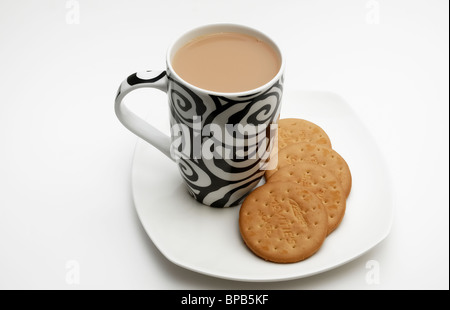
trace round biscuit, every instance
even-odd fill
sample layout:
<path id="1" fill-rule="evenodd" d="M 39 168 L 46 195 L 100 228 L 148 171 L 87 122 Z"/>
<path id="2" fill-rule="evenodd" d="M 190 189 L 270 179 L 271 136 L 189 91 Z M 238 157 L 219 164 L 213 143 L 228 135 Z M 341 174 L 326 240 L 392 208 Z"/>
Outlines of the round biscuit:
<path id="1" fill-rule="evenodd" d="M 279 263 L 292 263 L 306 259 L 318 251 L 327 236 L 328 226 L 327 211 L 317 196 L 297 184 L 289 182 L 274 182 L 262 185 L 249 194 L 242 204 L 239 215 L 239 226 L 241 235 L 245 243 L 254 254 L 266 260 Z"/>

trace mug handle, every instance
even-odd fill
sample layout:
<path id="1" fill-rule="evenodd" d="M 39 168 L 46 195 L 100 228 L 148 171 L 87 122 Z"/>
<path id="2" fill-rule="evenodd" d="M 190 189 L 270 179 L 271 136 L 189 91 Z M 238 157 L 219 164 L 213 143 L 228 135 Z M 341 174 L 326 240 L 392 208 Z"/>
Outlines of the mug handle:
<path id="1" fill-rule="evenodd" d="M 115 101 L 115 111 L 116 115 L 123 125 L 132 132 L 161 151 L 164 154 L 173 160 L 170 154 L 170 137 L 160 131 L 138 116 L 126 106 L 123 100 L 126 95 L 136 89 L 145 87 L 150 88 L 155 88 L 165 92 L 167 92 L 168 86 L 167 71 L 156 71 L 148 70 L 146 71 L 138 72 L 131 75 L 125 80 L 121 84 L 118 90 Z"/>

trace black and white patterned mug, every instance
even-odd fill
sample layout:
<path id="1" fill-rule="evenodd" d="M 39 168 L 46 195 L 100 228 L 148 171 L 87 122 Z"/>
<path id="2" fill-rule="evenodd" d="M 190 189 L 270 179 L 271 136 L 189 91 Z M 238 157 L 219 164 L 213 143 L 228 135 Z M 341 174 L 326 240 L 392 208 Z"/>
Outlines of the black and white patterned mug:
<path id="1" fill-rule="evenodd" d="M 245 26 L 233 24 L 214 24 L 197 28 L 183 34 L 168 48 L 166 60 L 166 71 L 145 71 L 132 74 L 120 85 L 115 101 L 115 113 L 125 127 L 175 161 L 191 195 L 201 203 L 214 207 L 226 207 L 239 204 L 245 197 L 260 181 L 268 167 L 274 164 L 273 157 L 269 162 L 269 155 L 276 142 L 276 129 L 280 111 L 283 88 L 284 60 L 279 46 L 269 37 L 257 30 Z M 223 93 L 205 90 L 188 83 L 177 75 L 172 66 L 172 60 L 176 51 L 188 42 L 197 37 L 220 32 L 237 32 L 255 37 L 268 43 L 281 58 L 281 66 L 275 77 L 267 83 L 255 89 L 236 93 Z M 165 135 L 135 114 L 124 103 L 123 98 L 133 90 L 144 87 L 155 88 L 168 93 L 171 130 L 171 137 Z"/>

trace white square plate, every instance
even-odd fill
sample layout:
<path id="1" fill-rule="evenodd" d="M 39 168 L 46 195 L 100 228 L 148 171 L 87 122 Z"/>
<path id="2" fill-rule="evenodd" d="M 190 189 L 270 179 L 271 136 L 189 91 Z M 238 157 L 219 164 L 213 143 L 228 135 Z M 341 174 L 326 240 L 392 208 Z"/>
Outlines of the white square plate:
<path id="1" fill-rule="evenodd" d="M 205 206 L 197 202 L 188 194 L 175 164 L 153 147 L 141 140 L 137 143 L 132 169 L 132 188 L 135 207 L 144 228 L 155 245 L 168 260 L 182 267 L 204 274 L 216 277 L 244 281 L 280 281 L 310 276 L 342 265 L 360 256 L 384 239 L 389 233 L 393 217 L 393 210 L 389 178 L 384 161 L 372 137 L 347 103 L 337 95 L 326 92 L 309 92 L 294 91 L 286 92 L 283 98 L 281 118 L 302 118 L 313 122 L 322 127 L 330 137 L 333 147 L 347 162 L 352 172 L 353 184 L 351 193 L 347 201 L 346 213 L 339 227 L 327 238 L 318 252 L 306 260 L 291 264 L 278 264 L 264 261 L 253 254 L 245 245 L 240 235 L 238 226 L 239 206 L 221 209 L 217 209 Z"/>

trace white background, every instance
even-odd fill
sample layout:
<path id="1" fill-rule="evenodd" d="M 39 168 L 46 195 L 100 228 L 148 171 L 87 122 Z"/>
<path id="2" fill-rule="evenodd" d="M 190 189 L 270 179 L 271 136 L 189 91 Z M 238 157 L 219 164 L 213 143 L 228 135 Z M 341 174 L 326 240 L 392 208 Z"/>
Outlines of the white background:
<path id="1" fill-rule="evenodd" d="M 373 0 L 312 1 L 220 0 L 95 1 L 79 0 L 79 24 L 70 1 L 60 0 L 24 1 L 1 0 L 0 8 L 0 289 L 449 289 L 449 279 L 449 2 L 444 0 L 423 1 Z M 258 28 L 276 39 L 283 48 L 287 61 L 285 89 L 333 91 L 343 97 L 353 108 L 374 136 L 388 165 L 394 194 L 395 218 L 390 235 L 379 245 L 351 263 L 313 277 L 277 283 L 243 283 L 212 278 L 177 267 L 160 254 L 144 232 L 133 207 L 130 179 L 133 151 L 137 138 L 123 127 L 114 115 L 113 102 L 119 83 L 131 73 L 148 69 L 163 69 L 167 47 L 176 36 L 193 27 L 214 22 L 235 22 Z M 141 116 L 150 113 L 154 125 L 168 132 L 168 111 L 164 94 L 149 89 L 130 94 L 128 101 Z M 376 260 L 380 267 L 380 280 L 377 285 L 366 282 L 366 262 Z M 67 281 L 67 274 L 72 269 L 71 260 L 79 264 L 79 284 Z"/>

